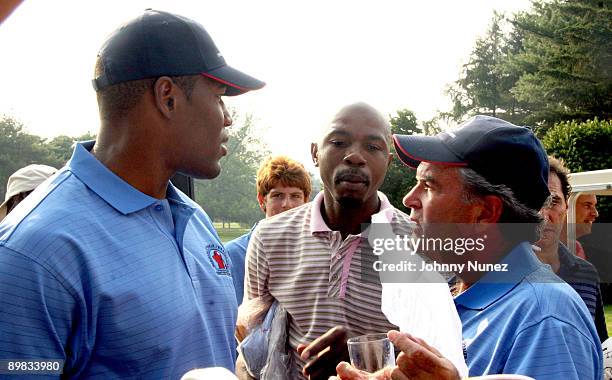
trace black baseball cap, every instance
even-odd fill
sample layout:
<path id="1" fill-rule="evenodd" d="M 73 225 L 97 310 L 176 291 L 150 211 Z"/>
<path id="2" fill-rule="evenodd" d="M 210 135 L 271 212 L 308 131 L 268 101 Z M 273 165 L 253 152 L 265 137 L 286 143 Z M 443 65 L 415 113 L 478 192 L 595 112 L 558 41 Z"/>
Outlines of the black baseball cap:
<path id="1" fill-rule="evenodd" d="M 223 57 L 209 35 L 201 24 L 182 16 L 162 11 L 147 9 L 142 15 L 126 23 L 113 32 L 103 45 L 98 55 L 103 67 L 103 74 L 93 80 L 94 89 L 98 91 L 108 86 L 129 81 L 166 76 L 177 76 L 202 74 L 227 86 L 226 95 L 239 95 L 245 92 L 262 88 L 266 84 L 227 65 Z"/>
<path id="2" fill-rule="evenodd" d="M 421 162 L 466 167 L 474 170 L 493 185 L 504 185 L 511 189 L 518 201 L 535 210 L 539 210 L 550 194 L 548 188 L 548 179 L 549 167 L 546 153 L 541 143 L 529 128 L 517 126 L 503 120 L 493 117 L 478 115 L 461 124 L 457 129 L 440 133 L 435 136 L 409 135 L 394 135 L 393 139 L 398 156 L 403 163 L 415 169 Z"/>

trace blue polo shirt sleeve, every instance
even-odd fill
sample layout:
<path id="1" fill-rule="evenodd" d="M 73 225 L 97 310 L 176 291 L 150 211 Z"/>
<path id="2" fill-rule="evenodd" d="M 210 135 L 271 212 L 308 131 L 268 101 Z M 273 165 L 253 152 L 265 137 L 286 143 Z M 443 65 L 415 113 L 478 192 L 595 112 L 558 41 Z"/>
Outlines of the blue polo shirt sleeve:
<path id="1" fill-rule="evenodd" d="M 78 310 L 77 303 L 60 279 L 39 263 L 22 254 L 4 246 L 0 246 L 0 297 L 2 297 L 2 308 L 0 308 L 0 358 L 11 360 L 33 359 L 42 360 L 55 359 L 65 361 L 64 376 L 71 375 L 70 369 L 75 367 L 75 362 L 79 360 L 79 355 L 87 355 L 81 344 L 80 332 L 72 333 L 73 326 L 84 313 Z M 40 379 L 45 376 L 31 374 L 32 378 Z M 59 378 L 59 374 L 48 378 Z M 20 374 L 19 378 L 29 377 Z"/>
<path id="2" fill-rule="evenodd" d="M 586 336 L 572 325 L 552 317 L 548 317 L 540 322 L 529 327 L 517 334 L 515 342 L 510 346 L 505 367 L 502 373 L 509 374 L 518 374 L 527 375 L 539 380 L 552 379 L 562 379 L 566 380 L 581 379 L 601 379 L 602 375 L 601 351 L 601 347 L 596 347 L 591 338 Z"/>
<path id="3" fill-rule="evenodd" d="M 250 232 L 237 238 L 225 244 L 227 254 L 232 264 L 232 275 L 238 304 L 241 304 L 243 299 L 244 283 L 245 261 L 246 252 L 250 237 Z"/>

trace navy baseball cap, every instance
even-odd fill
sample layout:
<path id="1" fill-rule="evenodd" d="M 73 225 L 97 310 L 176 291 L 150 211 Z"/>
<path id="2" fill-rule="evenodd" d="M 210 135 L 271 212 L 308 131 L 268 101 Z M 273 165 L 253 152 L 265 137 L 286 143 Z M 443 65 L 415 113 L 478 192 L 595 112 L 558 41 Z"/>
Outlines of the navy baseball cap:
<path id="1" fill-rule="evenodd" d="M 516 126 L 506 121 L 493 117 L 478 115 L 461 124 L 457 129 L 440 133 L 435 136 L 409 135 L 394 135 L 393 139 L 398 156 L 403 163 L 415 169 L 421 162 L 471 168 L 493 185 L 504 185 L 511 189 L 518 201 L 535 210 L 539 210 L 550 194 L 548 188 L 548 179 L 549 167 L 546 153 L 541 143 L 529 128 Z"/>
<path id="2" fill-rule="evenodd" d="M 102 74 L 93 80 L 94 89 L 98 91 L 108 86 L 129 81 L 166 76 L 177 76 L 202 74 L 227 86 L 226 95 L 239 95 L 245 92 L 262 88 L 266 84 L 227 65 L 223 57 L 209 35 L 201 24 L 185 17 L 162 11 L 147 9 L 142 15 L 121 26 L 111 34 L 102 47 L 98 55 L 102 65 Z"/>

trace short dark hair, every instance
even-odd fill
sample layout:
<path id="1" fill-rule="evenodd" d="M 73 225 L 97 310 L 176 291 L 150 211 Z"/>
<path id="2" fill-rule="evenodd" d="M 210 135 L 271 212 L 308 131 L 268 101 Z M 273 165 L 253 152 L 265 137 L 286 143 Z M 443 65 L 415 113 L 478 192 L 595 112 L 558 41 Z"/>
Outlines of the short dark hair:
<path id="1" fill-rule="evenodd" d="M 498 185 L 494 185 L 489 182 L 482 176 L 472 169 L 463 167 L 458 169 L 463 182 L 463 186 L 464 190 L 463 194 L 466 202 L 471 202 L 479 198 L 489 195 L 493 195 L 497 196 L 502 200 L 503 206 L 503 210 L 498 223 L 502 224 L 502 232 L 506 238 L 512 242 L 518 242 L 526 240 L 532 242 L 539 240 L 539 225 L 544 221 L 537 210 L 531 209 L 517 200 L 510 188 L 502 184 Z"/>
<path id="2" fill-rule="evenodd" d="M 145 92 L 153 89 L 153 86 L 157 78 L 148 78 L 144 79 L 124 82 L 109 86 L 102 89 L 97 92 L 97 99 L 100 111 L 101 118 L 109 120 L 117 119 L 126 116 L 131 109 L 140 101 Z M 170 77 L 183 91 L 187 99 L 190 100 L 195 84 L 196 80 L 199 75 L 192 75 L 190 76 L 178 76 Z M 97 58 L 95 70 L 95 78 L 103 74 L 103 67 L 101 57 Z"/>
<path id="3" fill-rule="evenodd" d="M 562 159 L 558 159 L 552 156 L 548 156 L 549 168 L 549 172 L 556 174 L 560 181 L 563 194 L 566 201 L 567 201 L 571 192 L 571 186 L 568 179 L 569 169 L 565 165 Z"/>

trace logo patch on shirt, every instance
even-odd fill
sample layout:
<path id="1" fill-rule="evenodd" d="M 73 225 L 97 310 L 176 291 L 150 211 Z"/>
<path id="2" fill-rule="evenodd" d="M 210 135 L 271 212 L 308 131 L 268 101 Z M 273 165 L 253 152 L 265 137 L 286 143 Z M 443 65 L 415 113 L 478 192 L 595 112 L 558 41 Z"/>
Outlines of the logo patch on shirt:
<path id="1" fill-rule="evenodd" d="M 209 259 L 211 264 L 215 270 L 218 275 L 226 275 L 230 276 L 229 265 L 222 247 L 212 245 L 206 247 L 207 255 Z"/>

